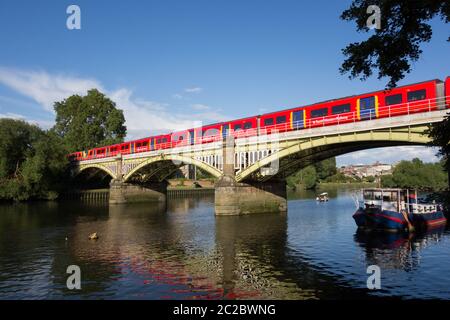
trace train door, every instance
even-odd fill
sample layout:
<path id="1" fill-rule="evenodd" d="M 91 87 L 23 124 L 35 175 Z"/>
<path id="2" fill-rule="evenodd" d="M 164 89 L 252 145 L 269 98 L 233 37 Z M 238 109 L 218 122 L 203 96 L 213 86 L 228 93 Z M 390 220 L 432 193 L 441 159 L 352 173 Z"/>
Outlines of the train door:
<path id="1" fill-rule="evenodd" d="M 190 145 L 194 145 L 195 143 L 195 136 L 194 129 L 192 129 L 188 131 L 189 139 L 189 141 Z"/>
<path id="2" fill-rule="evenodd" d="M 135 151 L 135 143 L 131 143 L 131 153 L 134 153 Z"/>
<path id="3" fill-rule="evenodd" d="M 377 106 L 376 107 L 377 101 L 376 96 L 371 96 L 364 98 L 358 99 L 359 107 L 359 119 L 362 120 L 366 120 L 375 119 L 377 116 L 376 112 Z"/>
<path id="4" fill-rule="evenodd" d="M 226 124 L 222 125 L 222 138 L 226 138 L 227 134 L 228 136 L 229 128 L 229 124 Z"/>
<path id="5" fill-rule="evenodd" d="M 292 127 L 294 130 L 303 129 L 305 125 L 304 122 L 304 110 L 300 110 L 292 112 Z"/>

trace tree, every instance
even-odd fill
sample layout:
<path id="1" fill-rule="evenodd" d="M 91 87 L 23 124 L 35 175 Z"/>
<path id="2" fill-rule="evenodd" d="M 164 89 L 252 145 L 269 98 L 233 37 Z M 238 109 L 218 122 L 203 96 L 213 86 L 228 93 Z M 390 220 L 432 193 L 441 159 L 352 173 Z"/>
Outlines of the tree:
<path id="1" fill-rule="evenodd" d="M 96 89 L 88 90 L 87 96 L 73 95 L 62 101 L 55 103 L 54 108 L 56 112 L 56 123 L 52 130 L 60 137 L 63 138 L 66 145 L 70 152 L 84 150 L 103 145 L 113 144 L 122 142 L 126 134 L 125 120 L 122 110 L 116 108 L 116 104 Z"/>
<path id="2" fill-rule="evenodd" d="M 443 165 L 448 174 L 448 179 L 450 184 L 450 114 L 445 117 L 443 121 L 434 123 L 429 127 L 428 133 L 432 140 L 430 145 L 439 146 L 440 148 L 439 153 L 443 158 Z"/>
<path id="3" fill-rule="evenodd" d="M 415 188 L 425 190 L 432 190 L 436 191 L 445 189 L 448 183 L 447 177 L 443 169 L 442 163 L 424 163 L 419 159 L 416 158 L 411 161 L 402 161 L 394 168 L 392 176 L 382 176 L 382 183 L 383 187 Z"/>
<path id="4" fill-rule="evenodd" d="M 10 119 L 0 119 L 0 199 L 7 200 L 50 199 L 56 198 L 59 192 L 63 189 L 65 180 L 68 176 L 66 155 L 67 151 L 63 146 L 62 140 L 53 133 L 44 131 L 35 125 L 31 125 L 23 121 Z"/>
<path id="5" fill-rule="evenodd" d="M 334 157 L 316 163 L 314 164 L 317 174 L 317 178 L 321 180 L 323 180 L 335 174 L 336 174 L 337 170 L 336 165 L 336 158 Z"/>
<path id="6" fill-rule="evenodd" d="M 432 28 L 428 23 L 431 19 L 439 17 L 447 24 L 450 20 L 450 1 L 446 0 L 353 0 L 351 6 L 341 14 L 341 19 L 348 21 L 355 21 L 357 25 L 357 30 L 366 32 L 370 30 L 367 26 L 367 20 L 369 16 L 366 9 L 371 5 L 377 5 L 381 12 L 381 28 L 365 41 L 352 43 L 342 50 L 346 58 L 340 69 L 341 74 L 350 73 L 350 78 L 360 77 L 361 80 L 365 80 L 372 75 L 374 69 L 378 69 L 378 78 L 389 77 L 388 87 L 394 87 L 398 81 L 404 78 L 405 74 L 411 72 L 411 63 L 418 60 L 422 52 L 420 45 L 424 42 L 430 42 L 432 35 Z"/>

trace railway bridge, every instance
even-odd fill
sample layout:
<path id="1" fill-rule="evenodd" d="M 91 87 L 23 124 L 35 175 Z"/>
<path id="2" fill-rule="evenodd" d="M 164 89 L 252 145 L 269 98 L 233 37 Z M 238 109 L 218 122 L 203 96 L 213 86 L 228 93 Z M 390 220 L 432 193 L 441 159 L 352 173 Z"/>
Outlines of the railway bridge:
<path id="1" fill-rule="evenodd" d="M 318 161 L 331 157 L 365 149 L 392 146 L 415 145 L 425 145 L 431 141 L 425 132 L 431 123 L 442 121 L 448 110 L 438 110 L 428 112 L 418 113 L 312 128 L 238 138 L 228 136 L 219 141 L 214 142 L 98 159 L 79 161 L 73 165 L 73 174 L 76 175 L 84 171 L 99 172 L 112 178 L 110 185 L 110 204 L 143 201 L 166 201 L 166 180 L 174 171 L 187 164 L 193 165 L 217 178 L 215 193 L 215 210 L 217 215 L 230 215 L 269 212 L 285 212 L 287 207 L 285 178 L 296 171 Z"/>

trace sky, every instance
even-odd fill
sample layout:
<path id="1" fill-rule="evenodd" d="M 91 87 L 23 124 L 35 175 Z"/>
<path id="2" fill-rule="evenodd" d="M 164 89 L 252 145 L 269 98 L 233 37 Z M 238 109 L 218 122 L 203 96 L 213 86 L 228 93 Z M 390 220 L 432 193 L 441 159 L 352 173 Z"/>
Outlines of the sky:
<path id="1" fill-rule="evenodd" d="M 82 94 L 94 87 L 105 93 L 124 111 L 129 139 L 210 123 L 248 116 L 384 88 L 387 79 L 378 80 L 374 77 L 364 82 L 339 74 L 339 68 L 344 59 L 341 51 L 347 44 L 365 39 L 371 34 L 357 33 L 354 24 L 339 19 L 340 14 L 352 1 L 324 0 L 307 1 L 289 0 L 242 1 L 181 0 L 73 1 L 55 0 L 30 1 L 24 0 L 1 0 L 0 8 L 0 117 L 20 118 L 49 129 L 54 123 L 53 103 L 74 94 Z M 423 55 L 400 85 L 438 78 L 443 79 L 450 74 L 449 58 L 448 26 L 440 21 L 433 21 L 433 40 L 422 46 Z M 398 147 L 363 151 L 337 157 L 338 165 L 354 163 L 392 162 L 419 157 L 425 161 L 436 161 L 435 149 L 424 147 Z M 70 4 L 77 4 L 81 10 L 81 30 L 69 30 L 65 24 L 69 16 L 66 11 Z"/>

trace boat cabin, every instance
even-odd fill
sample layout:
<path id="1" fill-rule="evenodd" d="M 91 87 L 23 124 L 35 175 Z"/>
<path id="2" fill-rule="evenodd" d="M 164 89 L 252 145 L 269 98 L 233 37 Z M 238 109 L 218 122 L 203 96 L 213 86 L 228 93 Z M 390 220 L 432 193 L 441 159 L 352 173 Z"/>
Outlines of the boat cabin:
<path id="1" fill-rule="evenodd" d="M 418 198 L 417 194 L 417 190 L 413 190 L 394 188 L 387 189 L 377 188 L 371 189 L 363 189 L 363 208 L 367 209 L 372 208 L 377 208 L 384 210 L 399 212 L 404 210 L 408 213 L 417 214 L 429 213 L 438 210 L 437 205 L 434 201 L 430 203 Z"/>

